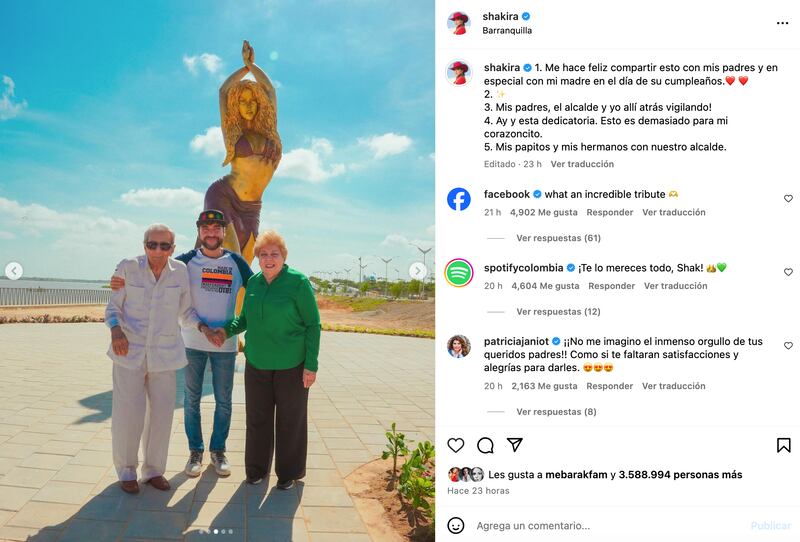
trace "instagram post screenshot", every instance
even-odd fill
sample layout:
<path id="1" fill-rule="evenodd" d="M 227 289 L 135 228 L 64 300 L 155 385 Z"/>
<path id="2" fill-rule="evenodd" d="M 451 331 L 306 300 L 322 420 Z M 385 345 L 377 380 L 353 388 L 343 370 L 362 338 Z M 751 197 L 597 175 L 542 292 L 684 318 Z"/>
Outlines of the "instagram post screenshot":
<path id="1" fill-rule="evenodd" d="M 0 20 L 0 522 L 0 541 L 103 541 L 426 542 L 434 541 L 717 542 L 794 541 L 800 538 L 800 244 L 800 177 L 797 169 L 800 73 L 800 6 L 789 0 L 695 2 L 450 0 L 410 2 L 323 0 L 60 2 L 3 2 Z"/>
<path id="2" fill-rule="evenodd" d="M 350 541 L 432 539 L 434 526 L 434 300 L 434 43 L 432 2 L 399 7 L 391 2 L 302 2 L 251 0 L 222 2 L 3 2 L 0 20 L 0 260 L 0 540 L 101 542 L 123 540 Z"/>

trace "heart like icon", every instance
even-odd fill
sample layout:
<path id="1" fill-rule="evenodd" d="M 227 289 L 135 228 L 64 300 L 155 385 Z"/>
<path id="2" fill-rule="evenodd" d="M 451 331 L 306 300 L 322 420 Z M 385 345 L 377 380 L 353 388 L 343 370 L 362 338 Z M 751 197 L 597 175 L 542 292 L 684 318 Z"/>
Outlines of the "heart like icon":
<path id="1" fill-rule="evenodd" d="M 793 268 L 786 268 L 785 267 L 784 272 L 787 276 L 791 276 L 793 273 Z"/>
<path id="2" fill-rule="evenodd" d="M 793 347 L 793 343 L 788 341 L 784 343 L 785 348 L 788 350 L 789 350 Z"/>
<path id="3" fill-rule="evenodd" d="M 463 448 L 464 444 L 464 440 L 461 438 L 450 438 L 447 442 L 447 446 L 455 453 L 457 453 Z"/>
<path id="4" fill-rule="evenodd" d="M 725 263 L 718 263 L 716 267 L 720 272 L 724 272 L 727 267 L 727 264 Z"/>
<path id="5" fill-rule="evenodd" d="M 745 85 L 748 81 L 749 80 L 748 76 L 740 76 L 739 78 L 739 82 L 743 85 Z"/>
<path id="6" fill-rule="evenodd" d="M 784 198 L 787 203 L 791 202 L 793 199 L 793 195 L 791 194 L 788 194 L 784 195 Z"/>
<path id="7" fill-rule="evenodd" d="M 725 79 L 728 84 L 731 85 L 735 82 L 735 77 L 731 76 L 727 76 L 726 79 Z"/>

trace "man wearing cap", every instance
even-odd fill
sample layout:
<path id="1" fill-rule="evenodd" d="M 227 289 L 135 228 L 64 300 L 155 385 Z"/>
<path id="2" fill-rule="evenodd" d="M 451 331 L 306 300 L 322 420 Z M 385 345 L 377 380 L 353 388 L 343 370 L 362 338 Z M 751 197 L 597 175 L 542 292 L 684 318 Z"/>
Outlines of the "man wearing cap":
<path id="1" fill-rule="evenodd" d="M 201 474 L 204 445 L 201 424 L 200 404 L 206 365 L 210 362 L 215 403 L 212 434 L 209 444 L 211 462 L 219 476 L 230 476 L 230 466 L 225 455 L 227 439 L 231 422 L 233 380 L 238 343 L 236 335 L 224 341 L 217 335 L 212 334 L 216 344 L 210 344 L 205 331 L 190 326 L 182 329 L 188 363 L 185 372 L 184 405 L 184 422 L 190 453 L 185 469 L 187 476 L 195 477 Z M 222 248 L 227 221 L 221 210 L 208 209 L 200 213 L 197 222 L 199 247 L 175 258 L 187 265 L 193 305 L 199 317 L 212 328 L 220 328 L 234 318 L 238 291 L 246 286 L 253 273 L 249 265 L 240 255 Z M 118 281 L 112 281 L 112 288 L 125 286 Z"/>
<path id="2" fill-rule="evenodd" d="M 455 26 L 454 35 L 462 35 L 466 33 L 466 28 L 465 24 L 468 20 L 468 16 L 466 14 L 459 12 L 455 12 L 449 19 L 454 22 Z"/>

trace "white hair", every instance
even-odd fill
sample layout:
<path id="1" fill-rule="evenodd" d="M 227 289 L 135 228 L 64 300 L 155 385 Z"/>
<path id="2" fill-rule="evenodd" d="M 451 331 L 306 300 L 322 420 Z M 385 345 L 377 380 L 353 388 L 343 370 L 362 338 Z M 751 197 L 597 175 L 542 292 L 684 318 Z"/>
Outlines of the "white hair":
<path id="1" fill-rule="evenodd" d="M 147 243 L 149 239 L 149 235 L 154 232 L 168 232 L 171 237 L 171 243 L 174 244 L 175 240 L 175 234 L 173 230 L 166 225 L 159 223 L 155 223 L 148 227 L 144 234 L 144 243 Z"/>

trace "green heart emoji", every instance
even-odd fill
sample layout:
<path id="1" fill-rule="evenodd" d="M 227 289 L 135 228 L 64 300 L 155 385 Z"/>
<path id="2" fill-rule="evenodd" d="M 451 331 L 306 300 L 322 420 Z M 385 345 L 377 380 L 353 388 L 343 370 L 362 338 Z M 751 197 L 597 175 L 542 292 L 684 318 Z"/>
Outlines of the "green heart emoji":
<path id="1" fill-rule="evenodd" d="M 720 272 L 724 272 L 727 267 L 727 264 L 725 263 L 719 263 L 717 264 L 717 268 Z"/>

